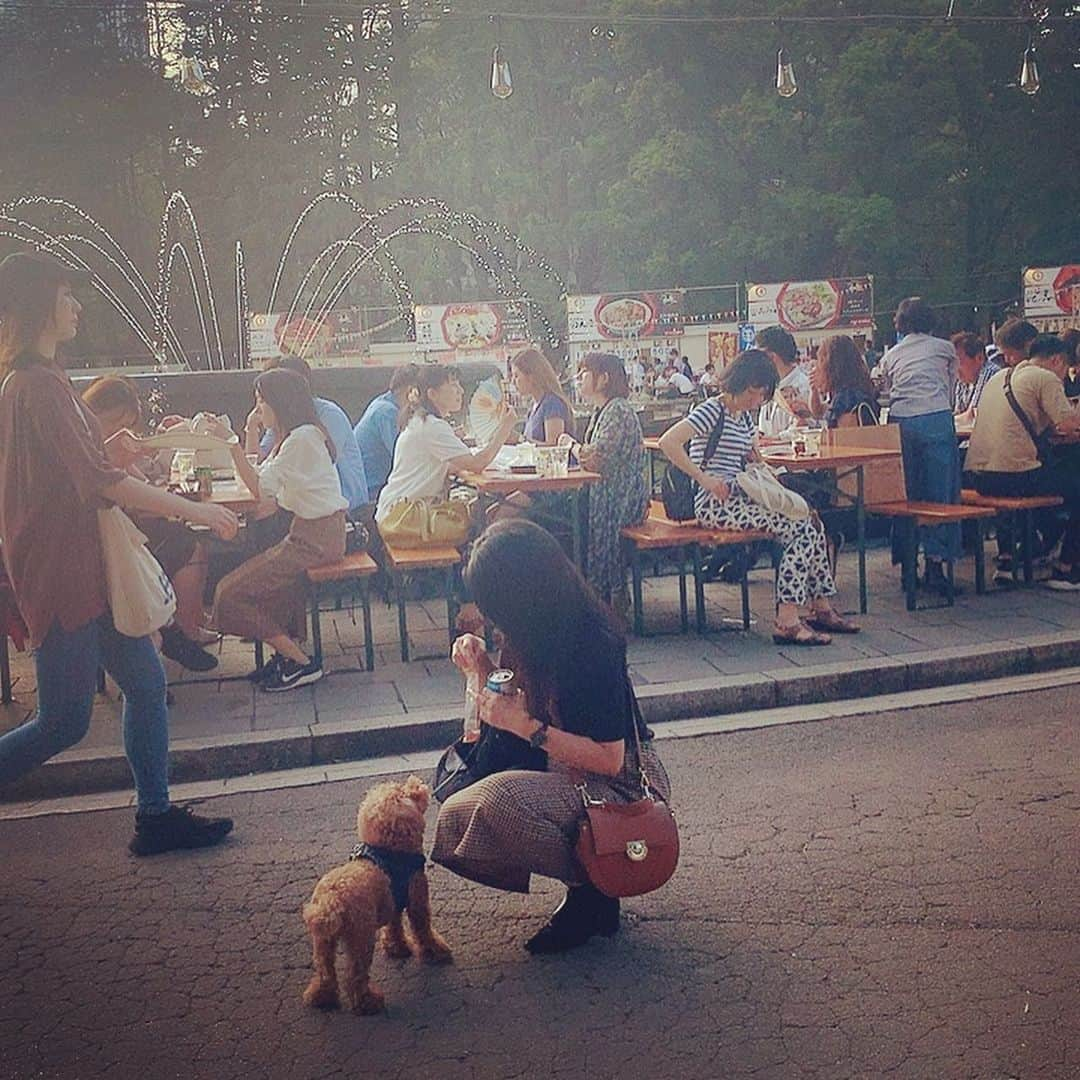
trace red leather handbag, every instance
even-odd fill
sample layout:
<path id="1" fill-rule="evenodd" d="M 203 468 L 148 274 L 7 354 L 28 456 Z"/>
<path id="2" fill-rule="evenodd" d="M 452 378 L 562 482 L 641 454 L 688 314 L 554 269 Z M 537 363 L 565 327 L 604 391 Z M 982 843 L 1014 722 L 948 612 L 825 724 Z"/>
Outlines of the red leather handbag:
<path id="1" fill-rule="evenodd" d="M 675 871 L 679 856 L 679 839 L 676 819 L 669 806 L 652 790 L 643 764 L 639 731 L 642 722 L 639 707 L 632 689 L 628 683 L 635 754 L 642 787 L 642 798 L 626 805 L 591 799 L 584 781 L 577 786 L 584 802 L 585 816 L 579 827 L 576 854 L 590 882 L 607 897 L 618 898 L 639 895 L 653 891 L 667 882 Z"/>

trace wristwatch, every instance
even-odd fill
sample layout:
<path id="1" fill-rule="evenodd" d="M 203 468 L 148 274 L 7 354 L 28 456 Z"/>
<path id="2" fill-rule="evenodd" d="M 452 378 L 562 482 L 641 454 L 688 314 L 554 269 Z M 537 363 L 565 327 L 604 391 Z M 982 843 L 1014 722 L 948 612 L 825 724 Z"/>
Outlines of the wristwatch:
<path id="1" fill-rule="evenodd" d="M 541 721 L 539 726 L 529 738 L 529 745 L 538 749 L 544 748 L 547 742 L 549 724 L 545 721 Z"/>

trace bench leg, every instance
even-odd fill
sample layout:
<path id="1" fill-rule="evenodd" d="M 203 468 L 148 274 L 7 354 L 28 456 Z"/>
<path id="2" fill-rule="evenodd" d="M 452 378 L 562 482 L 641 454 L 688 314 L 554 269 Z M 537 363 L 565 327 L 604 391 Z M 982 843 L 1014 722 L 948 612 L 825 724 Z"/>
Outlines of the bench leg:
<path id="1" fill-rule="evenodd" d="M 456 618 L 458 608 L 455 589 L 456 571 L 454 567 L 447 568 L 445 586 L 446 593 L 449 643 L 451 647 L 457 635 Z"/>
<path id="2" fill-rule="evenodd" d="M 951 559 L 945 561 L 946 577 L 946 600 L 949 607 L 954 606 L 955 600 L 955 582 L 954 577 L 955 561 Z"/>
<path id="3" fill-rule="evenodd" d="M 743 559 L 743 570 L 740 582 L 741 601 L 742 613 L 742 624 L 744 631 L 750 630 L 750 613 L 749 590 L 748 576 L 750 568 L 750 558 L 748 557 Z"/>
<path id="4" fill-rule="evenodd" d="M 1009 553 L 1014 586 L 1020 584 L 1020 557 L 1019 514 L 1012 512 L 1007 515 L 1009 523 Z"/>
<path id="5" fill-rule="evenodd" d="M 257 638 L 254 642 L 254 657 L 256 670 L 261 670 L 264 666 L 265 662 L 263 642 Z"/>
<path id="6" fill-rule="evenodd" d="M 312 659 L 318 666 L 322 667 L 323 654 L 321 634 L 319 590 L 314 586 L 311 591 L 310 614 L 313 655 Z"/>
<path id="7" fill-rule="evenodd" d="M 918 547 L 918 528 L 913 519 L 904 519 L 901 523 L 904 538 L 903 547 L 902 573 L 906 602 L 906 610 L 911 611 L 916 611 L 917 569 Z"/>
<path id="8" fill-rule="evenodd" d="M 361 586 L 362 616 L 365 641 L 365 669 L 370 672 L 374 670 L 374 650 L 372 626 L 372 619 L 370 597 L 370 589 L 365 581 Z"/>
<path id="9" fill-rule="evenodd" d="M 0 642 L 0 704 L 11 704 L 13 700 L 8 638 L 5 633 Z"/>
<path id="10" fill-rule="evenodd" d="M 403 575 L 394 573 L 394 582 L 397 604 L 401 657 L 403 662 L 409 662 L 409 650 Z"/>
<path id="11" fill-rule="evenodd" d="M 642 571 L 639 551 L 635 546 L 632 551 L 631 562 L 631 576 L 634 635 L 640 638 L 644 637 Z"/>
<path id="12" fill-rule="evenodd" d="M 696 629 L 699 635 L 705 634 L 707 629 L 705 607 L 704 587 L 700 545 L 694 544 L 692 548 L 693 571 L 694 577 L 695 601 Z"/>
<path id="13" fill-rule="evenodd" d="M 689 631 L 688 618 L 688 608 L 686 575 L 687 571 L 686 550 L 685 546 L 678 549 L 680 617 L 681 632 L 686 635 Z"/>
<path id="14" fill-rule="evenodd" d="M 983 595 L 986 591 L 985 568 L 985 539 L 983 519 L 979 518 L 974 521 L 976 531 L 975 562 L 975 587 L 977 595 Z"/>
<path id="15" fill-rule="evenodd" d="M 1034 555 L 1034 516 L 1032 510 L 1025 510 L 1023 516 L 1023 569 L 1025 585 L 1029 586 L 1033 585 L 1034 575 L 1033 559 Z"/>

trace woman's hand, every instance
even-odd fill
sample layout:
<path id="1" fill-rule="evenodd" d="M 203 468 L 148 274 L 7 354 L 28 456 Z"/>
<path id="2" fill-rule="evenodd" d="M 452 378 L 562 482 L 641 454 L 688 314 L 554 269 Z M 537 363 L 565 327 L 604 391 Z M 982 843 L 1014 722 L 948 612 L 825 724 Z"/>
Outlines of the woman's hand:
<path id="1" fill-rule="evenodd" d="M 530 738 L 534 724 L 529 717 L 526 705 L 526 695 L 520 690 L 510 694 L 499 693 L 483 688 L 478 699 L 478 711 L 481 720 L 494 728 L 511 732 L 524 739 Z"/>
<path id="2" fill-rule="evenodd" d="M 602 461 L 602 454 L 597 446 L 589 444 L 581 444 L 576 452 L 579 462 L 583 468 L 589 471 L 599 471 Z"/>
<path id="3" fill-rule="evenodd" d="M 451 652 L 451 658 L 456 667 L 465 674 L 482 672 L 486 666 L 490 665 L 490 661 L 487 655 L 484 641 L 476 635 L 471 633 L 465 633 L 455 639 Z"/>
<path id="4" fill-rule="evenodd" d="M 563 433 L 557 438 L 556 446 L 573 449 L 578 445 L 576 440 L 568 433 Z"/>
<path id="5" fill-rule="evenodd" d="M 206 526 L 220 538 L 224 540 L 232 540 L 237 534 L 239 525 L 238 518 L 234 512 L 226 507 L 211 503 L 192 503 L 190 511 L 186 515 L 190 523 Z"/>
<path id="6" fill-rule="evenodd" d="M 706 474 L 698 481 L 700 487 L 719 501 L 724 501 L 730 496 L 730 486 L 724 480 L 717 476 Z"/>
<path id="7" fill-rule="evenodd" d="M 234 437 L 234 433 L 226 424 L 216 417 L 210 415 L 206 415 L 202 422 L 208 434 L 223 441 L 228 441 Z"/>

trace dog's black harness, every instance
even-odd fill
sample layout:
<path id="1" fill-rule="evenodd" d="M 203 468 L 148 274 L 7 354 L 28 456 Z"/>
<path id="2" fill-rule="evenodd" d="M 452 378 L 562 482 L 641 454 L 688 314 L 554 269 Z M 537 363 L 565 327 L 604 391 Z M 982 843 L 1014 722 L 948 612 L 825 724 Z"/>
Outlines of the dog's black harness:
<path id="1" fill-rule="evenodd" d="M 349 862 L 363 859 L 373 863 L 388 876 L 396 908 L 399 913 L 407 908 L 409 887 L 411 880 L 416 873 L 424 868 L 426 860 L 422 853 L 402 852 L 361 842 L 355 846 L 349 857 Z"/>

